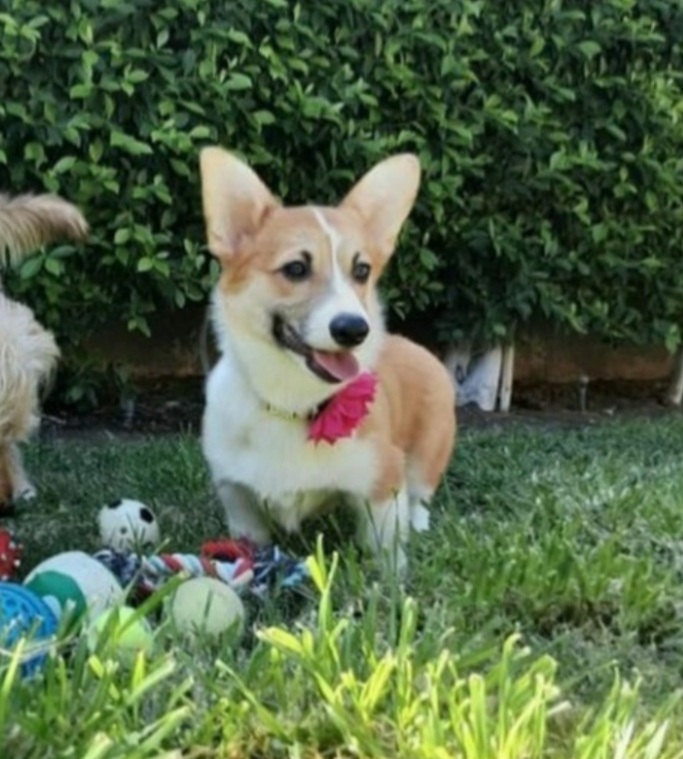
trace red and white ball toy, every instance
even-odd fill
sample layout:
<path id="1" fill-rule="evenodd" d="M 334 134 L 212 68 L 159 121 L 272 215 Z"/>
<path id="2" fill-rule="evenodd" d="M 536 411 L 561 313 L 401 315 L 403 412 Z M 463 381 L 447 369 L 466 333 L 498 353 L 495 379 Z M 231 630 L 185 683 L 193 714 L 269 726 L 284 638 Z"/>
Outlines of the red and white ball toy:
<path id="1" fill-rule="evenodd" d="M 0 529 L 0 581 L 7 581 L 12 579 L 21 562 L 22 546 L 16 542 L 15 538 L 12 532 L 6 529 Z"/>

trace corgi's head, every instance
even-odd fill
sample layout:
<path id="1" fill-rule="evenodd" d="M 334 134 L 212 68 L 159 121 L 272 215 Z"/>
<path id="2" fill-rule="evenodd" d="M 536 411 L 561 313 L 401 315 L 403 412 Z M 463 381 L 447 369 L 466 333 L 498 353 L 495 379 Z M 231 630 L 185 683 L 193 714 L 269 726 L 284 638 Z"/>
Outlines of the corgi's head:
<path id="1" fill-rule="evenodd" d="M 203 203 L 209 249 L 223 266 L 216 292 L 217 327 L 252 375 L 279 374 L 278 383 L 296 382 L 308 401 L 315 403 L 335 393 L 339 386 L 373 364 L 384 332 L 375 285 L 394 249 L 398 234 L 414 203 L 421 177 L 417 158 L 406 153 L 382 161 L 366 174 L 337 207 L 304 206 L 283 207 L 248 165 L 221 148 L 204 148 L 200 157 Z M 261 381 L 261 392 L 272 396 Z M 297 406 L 296 398 L 284 405 Z"/>

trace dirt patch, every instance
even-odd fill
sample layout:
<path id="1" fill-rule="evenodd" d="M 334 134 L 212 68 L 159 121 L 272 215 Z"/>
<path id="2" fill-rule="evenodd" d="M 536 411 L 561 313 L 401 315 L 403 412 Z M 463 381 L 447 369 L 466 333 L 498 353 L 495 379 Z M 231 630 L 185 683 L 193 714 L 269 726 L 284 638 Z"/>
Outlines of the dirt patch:
<path id="1" fill-rule="evenodd" d="M 459 412 L 459 423 L 462 428 L 521 424 L 550 427 L 580 427 L 633 418 L 647 419 L 671 416 L 683 417 L 683 409 L 673 408 L 665 403 L 666 382 L 627 382 L 595 381 L 586 386 L 584 398 L 585 404 L 582 409 L 582 393 L 579 385 L 575 383 L 560 384 L 540 383 L 516 384 L 511 411 L 505 415 L 498 412 L 486 413 L 474 406 L 460 407 Z"/>
<path id="2" fill-rule="evenodd" d="M 202 378 L 145 381 L 138 383 L 136 395 L 128 398 L 104 400 L 96 409 L 84 411 L 50 403 L 46 405 L 41 430 L 41 436 L 48 439 L 53 437 L 91 440 L 127 437 L 152 436 L 185 433 L 195 435 L 199 434 L 204 402 L 204 382 Z"/>
<path id="3" fill-rule="evenodd" d="M 654 418 L 671 415 L 683 416 L 681 409 L 672 409 L 662 402 L 666 385 L 655 382 L 596 382 L 587 387 L 585 412 L 581 410 L 579 389 L 577 385 L 536 384 L 520 385 L 515 388 L 513 407 L 509 414 L 485 413 L 474 406 L 462 407 L 458 409 L 459 425 L 463 429 L 516 424 L 550 427 L 578 427 L 603 423 L 626 418 Z M 92 440 L 186 433 L 192 435 L 199 435 L 203 407 L 203 378 L 156 380 L 140 383 L 133 400 L 104 402 L 96 409 L 86 413 L 50 404 L 46 408 L 41 434 L 46 439 L 53 437 Z"/>

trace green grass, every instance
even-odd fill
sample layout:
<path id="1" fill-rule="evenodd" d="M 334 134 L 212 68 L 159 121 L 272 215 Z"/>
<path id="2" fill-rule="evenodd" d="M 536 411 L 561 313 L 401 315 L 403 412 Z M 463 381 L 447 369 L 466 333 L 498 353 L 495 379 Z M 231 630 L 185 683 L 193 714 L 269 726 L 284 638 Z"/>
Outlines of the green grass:
<path id="1" fill-rule="evenodd" d="M 320 521 L 302 538 L 287 541 L 288 550 L 312 552 L 313 589 L 295 610 L 274 599 L 263 608 L 252 607 L 252 628 L 240 645 L 189 649 L 160 629 L 154 654 L 129 669 L 105 651 L 91 656 L 81 640 L 61 647 L 38 681 L 22 681 L 7 658 L 0 666 L 0 756 L 13 757 L 100 759 L 259 757 L 376 757 L 497 759 L 531 757 L 625 758 L 683 757 L 683 710 L 678 697 L 683 664 L 683 422 L 676 419 L 617 423 L 571 431 L 521 428 L 468 432 L 460 441 L 452 467 L 436 504 L 432 531 L 411 541 L 412 573 L 403 589 L 362 561 L 348 543 L 344 522 Z M 26 545 L 25 571 L 42 558 L 68 548 L 97 549 L 96 512 L 100 505 L 121 496 L 136 497 L 153 506 L 172 550 L 196 551 L 203 540 L 224 534 L 196 441 L 183 438 L 96 444 L 57 441 L 32 447 L 27 462 L 39 481 L 42 496 L 10 523 Z M 316 544 L 315 532 L 321 526 L 328 533 L 323 545 Z"/>

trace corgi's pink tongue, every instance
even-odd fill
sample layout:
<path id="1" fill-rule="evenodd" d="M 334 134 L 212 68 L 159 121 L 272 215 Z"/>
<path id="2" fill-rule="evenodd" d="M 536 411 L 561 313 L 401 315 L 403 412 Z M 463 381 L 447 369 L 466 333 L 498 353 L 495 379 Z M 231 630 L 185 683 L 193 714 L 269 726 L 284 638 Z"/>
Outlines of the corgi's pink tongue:
<path id="1" fill-rule="evenodd" d="M 349 352 L 343 351 L 341 352 L 314 350 L 313 353 L 314 360 L 331 375 L 341 382 L 356 376 L 359 372 L 360 368 L 357 359 Z"/>

